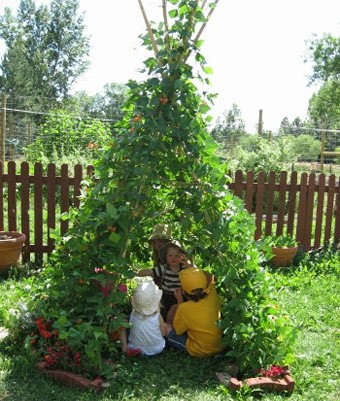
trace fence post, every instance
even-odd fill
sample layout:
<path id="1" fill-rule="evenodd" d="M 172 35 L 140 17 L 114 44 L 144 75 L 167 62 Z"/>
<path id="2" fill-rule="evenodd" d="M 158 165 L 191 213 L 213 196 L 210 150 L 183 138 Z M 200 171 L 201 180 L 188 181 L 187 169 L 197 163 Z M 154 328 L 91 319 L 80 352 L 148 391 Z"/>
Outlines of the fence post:
<path id="1" fill-rule="evenodd" d="M 1 120 L 0 139 L 0 161 L 5 162 L 5 143 L 6 123 L 6 103 L 7 99 L 5 94 L 2 95 L 1 106 Z"/>
<path id="2" fill-rule="evenodd" d="M 324 171 L 324 161 L 325 143 L 325 130 L 323 125 L 321 136 L 322 134 L 321 147 L 320 164 L 321 164 L 320 169 L 321 173 L 325 172 Z"/>

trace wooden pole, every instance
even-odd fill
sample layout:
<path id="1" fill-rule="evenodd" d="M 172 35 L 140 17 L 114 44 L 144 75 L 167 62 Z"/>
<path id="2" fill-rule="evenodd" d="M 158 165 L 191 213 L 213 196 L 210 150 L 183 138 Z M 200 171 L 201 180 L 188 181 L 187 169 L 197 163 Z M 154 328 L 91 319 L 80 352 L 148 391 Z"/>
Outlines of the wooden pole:
<path id="1" fill-rule="evenodd" d="M 9 160 L 14 160 L 14 119 L 13 114 L 11 111 L 9 118 L 10 116 L 9 120 L 10 124 L 9 123 L 10 129 L 10 156 Z"/>
<path id="2" fill-rule="evenodd" d="M 32 141 L 32 125 L 31 118 L 28 123 L 28 145 L 31 145 Z"/>
<path id="3" fill-rule="evenodd" d="M 320 168 L 321 173 L 323 173 L 324 169 L 324 160 L 325 142 L 325 131 L 323 127 L 322 132 L 321 148 L 320 165 L 321 165 Z"/>
<path id="4" fill-rule="evenodd" d="M 258 135 L 262 136 L 263 125 L 262 114 L 263 114 L 261 109 L 260 111 L 259 109 L 259 115 L 258 130 Z"/>
<path id="5" fill-rule="evenodd" d="M 6 123 L 6 103 L 7 99 L 5 94 L 2 95 L 1 106 L 2 104 L 1 111 L 1 119 L 0 138 L 0 161 L 5 162 L 5 143 Z"/>

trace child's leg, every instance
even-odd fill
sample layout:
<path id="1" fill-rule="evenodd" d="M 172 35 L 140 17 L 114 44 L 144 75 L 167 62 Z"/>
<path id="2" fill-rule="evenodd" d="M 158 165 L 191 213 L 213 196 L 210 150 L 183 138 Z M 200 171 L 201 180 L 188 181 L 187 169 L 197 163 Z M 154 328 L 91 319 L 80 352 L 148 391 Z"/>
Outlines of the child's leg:
<path id="1" fill-rule="evenodd" d="M 127 335 L 126 328 L 122 327 L 119 331 L 119 336 L 122 348 L 122 352 L 125 353 L 127 353 L 128 348 L 127 341 Z"/>
<path id="2" fill-rule="evenodd" d="M 181 335 L 177 335 L 174 329 L 170 330 L 167 336 L 167 344 L 172 347 L 175 348 L 185 351 L 187 351 L 186 346 L 186 342 L 188 337 L 187 333 L 185 333 Z M 170 327 L 170 325 L 166 325 L 169 327 Z"/>
<path id="3" fill-rule="evenodd" d="M 173 304 L 175 305 L 172 305 L 168 313 L 167 314 L 166 319 L 166 323 L 172 324 L 173 322 L 174 317 L 178 307 L 178 304 Z"/>
<path id="4" fill-rule="evenodd" d="M 172 306 L 175 304 L 177 305 L 177 300 L 174 296 L 173 294 L 163 293 L 161 303 L 161 313 L 163 318 L 166 323 L 167 321 L 167 316 Z"/>

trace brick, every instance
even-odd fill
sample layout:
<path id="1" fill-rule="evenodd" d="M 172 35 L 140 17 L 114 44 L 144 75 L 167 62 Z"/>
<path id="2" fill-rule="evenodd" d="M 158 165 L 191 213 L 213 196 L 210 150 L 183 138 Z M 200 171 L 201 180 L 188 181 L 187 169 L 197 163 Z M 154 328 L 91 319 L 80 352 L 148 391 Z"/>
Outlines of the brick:
<path id="1" fill-rule="evenodd" d="M 51 377 L 60 383 L 67 386 L 74 387 L 82 389 L 88 389 L 103 390 L 103 382 L 101 378 L 94 379 L 92 381 L 80 375 L 70 372 L 58 369 L 48 369 L 46 362 L 39 362 L 37 365 L 38 369 L 47 376 Z"/>
<path id="2" fill-rule="evenodd" d="M 228 388 L 234 390 L 240 390 L 242 386 L 247 385 L 251 388 L 260 388 L 267 391 L 280 392 L 293 392 L 295 385 L 295 381 L 290 375 L 286 375 L 282 378 L 277 378 L 257 377 L 246 379 L 243 382 L 234 377 L 229 377 L 228 373 L 220 373 L 216 373 L 217 378 L 221 384 L 225 385 Z"/>

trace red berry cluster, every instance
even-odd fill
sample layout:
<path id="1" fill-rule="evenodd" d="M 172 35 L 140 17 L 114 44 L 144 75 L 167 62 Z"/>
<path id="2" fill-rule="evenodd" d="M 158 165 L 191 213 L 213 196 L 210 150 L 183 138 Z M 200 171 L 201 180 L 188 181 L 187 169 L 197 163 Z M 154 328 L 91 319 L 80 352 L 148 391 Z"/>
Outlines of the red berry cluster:
<path id="1" fill-rule="evenodd" d="M 267 370 L 263 368 L 260 369 L 259 375 L 263 377 L 274 378 L 278 378 L 283 377 L 288 374 L 289 374 L 289 371 L 287 366 L 282 367 L 279 365 L 271 365 Z"/>
<path id="2" fill-rule="evenodd" d="M 77 373 L 83 373 L 85 363 L 82 363 L 82 357 L 80 352 L 74 352 L 65 342 L 58 340 L 59 332 L 52 328 L 52 323 L 40 317 L 35 320 L 37 329 L 37 333 L 31 333 L 30 343 L 41 355 L 46 363 L 48 368 L 53 369 L 60 368 Z"/>

